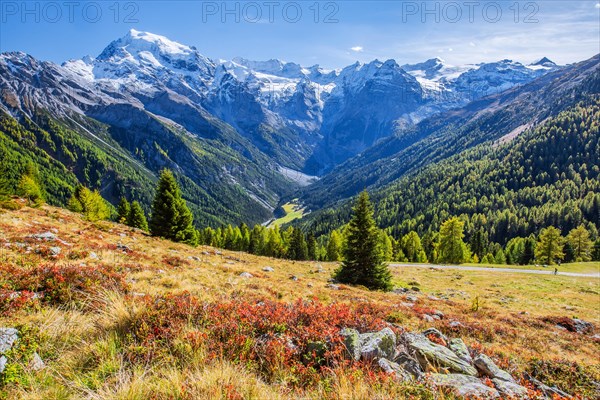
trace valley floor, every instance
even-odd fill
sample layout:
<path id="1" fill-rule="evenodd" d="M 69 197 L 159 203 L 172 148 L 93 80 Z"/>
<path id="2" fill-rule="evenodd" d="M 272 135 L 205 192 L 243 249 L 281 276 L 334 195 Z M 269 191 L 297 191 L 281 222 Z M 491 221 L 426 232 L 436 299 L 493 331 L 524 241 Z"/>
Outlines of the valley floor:
<path id="1" fill-rule="evenodd" d="M 403 265 L 391 266 L 397 290 L 386 294 L 328 282 L 337 264 L 278 260 L 204 247 L 194 248 L 154 238 L 122 225 L 107 222 L 91 223 L 65 210 L 45 206 L 40 209 L 23 208 L 13 211 L 0 210 L 0 327 L 16 327 L 24 334 L 21 349 L 38 352 L 46 364 L 39 372 L 26 367 L 11 369 L 11 378 L 0 381 L 0 398 L 15 399 L 87 398 L 92 399 L 184 399 L 207 398 L 230 399 L 322 399 L 452 398 L 422 385 L 397 384 L 374 366 L 361 363 L 332 365 L 326 360 L 311 363 L 284 352 L 275 356 L 261 346 L 264 335 L 291 339 L 300 349 L 316 337 L 334 337 L 345 324 L 371 331 L 389 325 L 399 330 L 422 330 L 433 326 L 449 336 L 463 338 L 467 345 L 494 358 L 500 366 L 524 382 L 526 374 L 586 399 L 598 395 L 600 336 L 600 278 L 588 276 L 522 274 L 522 270 L 501 270 Z M 584 333 L 571 332 L 573 317 L 593 323 L 595 330 Z M 598 270 L 597 264 L 573 267 L 578 274 Z M 260 314 L 258 305 L 267 307 L 270 313 Z"/>

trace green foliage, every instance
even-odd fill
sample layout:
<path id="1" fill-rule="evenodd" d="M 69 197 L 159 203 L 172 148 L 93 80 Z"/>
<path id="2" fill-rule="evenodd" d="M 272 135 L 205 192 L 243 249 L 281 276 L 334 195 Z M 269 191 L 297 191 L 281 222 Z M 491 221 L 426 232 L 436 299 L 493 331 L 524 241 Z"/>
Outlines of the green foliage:
<path id="1" fill-rule="evenodd" d="M 535 251 L 536 259 L 541 263 L 550 265 L 559 260 L 562 260 L 564 256 L 563 249 L 563 241 L 561 237 L 560 232 L 557 228 L 551 226 L 542 230 L 539 236 Z"/>
<path id="2" fill-rule="evenodd" d="M 356 205 L 353 210 L 354 214 L 347 228 L 346 241 L 344 252 L 344 260 L 341 266 L 335 273 L 335 278 L 341 282 L 357 285 L 363 285 L 370 289 L 381 290 L 391 290 L 391 274 L 387 266 L 382 261 L 379 243 L 379 234 L 373 218 L 373 209 L 367 192 L 362 192 L 359 196 Z"/>
<path id="3" fill-rule="evenodd" d="M 556 226 L 565 234 L 583 223 L 590 232 L 600 229 L 600 99 L 593 97 L 502 144 L 487 142 L 437 163 L 426 166 L 387 185 L 372 192 L 372 200 L 378 205 L 375 217 L 378 224 L 398 240 L 413 230 L 420 235 L 429 260 L 434 259 L 434 250 L 429 239 L 426 247 L 424 239 L 436 233 L 443 222 L 452 216 L 459 216 L 465 223 L 465 240 L 481 261 L 489 253 L 495 254 L 494 244 L 506 246 L 511 238 L 538 235 L 541 229 L 548 226 Z M 332 208 L 315 211 L 303 218 L 299 225 L 320 235 L 326 235 L 348 222 L 351 215 L 351 203 L 347 201 Z M 523 259 L 509 261 L 528 264 L 532 262 L 534 246 L 526 241 L 522 255 Z M 358 182 L 363 177 L 354 177 Z"/>
<path id="4" fill-rule="evenodd" d="M 88 221 L 94 222 L 100 220 L 107 220 L 111 215 L 111 210 L 109 204 L 103 199 L 98 190 L 91 191 L 90 189 L 80 185 L 75 190 L 68 204 L 68 208 L 72 211 L 82 213 Z"/>
<path id="5" fill-rule="evenodd" d="M 131 206 L 127 199 L 125 197 L 121 197 L 117 210 L 117 222 L 124 224 L 127 223 L 130 214 Z"/>
<path id="6" fill-rule="evenodd" d="M 340 261 L 342 257 L 342 248 L 343 244 L 342 242 L 342 238 L 340 234 L 337 230 L 331 232 L 327 246 L 326 256 L 328 261 Z"/>
<path id="7" fill-rule="evenodd" d="M 590 261 L 591 259 L 592 242 L 590 239 L 589 233 L 583 224 L 570 231 L 567 237 L 567 243 L 572 247 L 574 254 L 574 259 L 579 262 L 584 261 Z"/>
<path id="8" fill-rule="evenodd" d="M 44 202 L 44 196 L 43 191 L 39 183 L 39 174 L 35 165 L 31 162 L 29 162 L 24 173 L 21 177 L 17 186 L 16 194 L 21 197 L 26 199 L 29 205 L 33 207 L 40 207 Z"/>
<path id="9" fill-rule="evenodd" d="M 193 216 L 186 204 L 185 200 L 181 197 L 181 192 L 178 184 L 173 174 L 170 170 L 163 170 L 161 173 L 152 207 L 152 216 L 150 224 L 150 229 L 153 236 L 158 236 L 178 242 L 186 243 L 194 246 L 198 244 L 198 234 L 193 225 Z"/>
<path id="10" fill-rule="evenodd" d="M 137 201 L 133 201 L 130 207 L 130 211 L 127 218 L 127 225 L 136 228 L 140 229 L 144 231 L 148 231 L 148 224 L 146 219 L 145 214 L 139 202 Z"/>
<path id="11" fill-rule="evenodd" d="M 291 227 L 292 231 L 289 247 L 287 254 L 287 258 L 293 260 L 308 260 L 308 249 L 307 244 L 305 240 L 304 235 L 300 229 Z"/>
<path id="12" fill-rule="evenodd" d="M 447 263 L 458 264 L 469 261 L 469 252 L 467 247 L 463 240 L 464 235 L 463 231 L 465 223 L 456 217 L 452 217 L 441 225 L 440 232 L 438 250 L 438 262 Z"/>

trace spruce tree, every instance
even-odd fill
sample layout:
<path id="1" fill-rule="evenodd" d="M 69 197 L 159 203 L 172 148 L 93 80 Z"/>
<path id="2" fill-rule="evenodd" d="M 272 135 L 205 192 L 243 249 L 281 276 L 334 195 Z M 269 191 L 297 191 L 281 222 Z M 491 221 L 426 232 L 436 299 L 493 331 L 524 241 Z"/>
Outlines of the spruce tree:
<path id="1" fill-rule="evenodd" d="M 292 228 L 290 242 L 287 255 L 289 259 L 296 260 L 308 260 L 308 249 L 307 244 L 305 240 L 303 232 L 297 228 Z"/>
<path id="2" fill-rule="evenodd" d="M 373 209 L 367 192 L 363 191 L 359 196 L 358 200 L 353 210 L 353 215 L 347 229 L 347 241 L 344 251 L 344 260 L 341 266 L 335 273 L 335 279 L 343 283 L 358 285 L 363 285 L 370 289 L 377 290 L 392 290 L 391 274 L 387 266 L 382 262 L 381 251 L 379 247 L 379 233 L 373 218 Z"/>
<path id="3" fill-rule="evenodd" d="M 117 212 L 117 222 L 118 222 L 122 224 L 126 224 L 128 220 L 130 214 L 131 206 L 127 199 L 125 197 L 121 197 L 118 207 Z"/>
<path id="4" fill-rule="evenodd" d="M 165 169 L 161 172 L 152 209 L 152 216 L 150 224 L 150 230 L 153 236 L 161 237 L 175 241 L 189 244 L 195 246 L 198 242 L 198 234 L 193 225 L 193 215 L 187 206 L 185 201 L 181 196 L 181 192 L 173 174 L 170 170 Z"/>
<path id="5" fill-rule="evenodd" d="M 308 258 L 310 260 L 317 260 L 317 244 L 316 239 L 313 233 L 311 232 L 310 232 L 307 237 Z"/>
<path id="6" fill-rule="evenodd" d="M 535 242 L 533 238 L 527 238 L 526 240 L 525 238 L 524 249 L 519 262 L 522 265 L 527 265 L 531 264 L 534 259 L 535 255 Z"/>
<path id="7" fill-rule="evenodd" d="M 127 220 L 127 225 L 136 228 L 140 229 L 144 231 L 148 231 L 148 225 L 146 217 L 144 212 L 139 202 L 137 201 L 133 201 L 130 206 L 130 211 Z"/>

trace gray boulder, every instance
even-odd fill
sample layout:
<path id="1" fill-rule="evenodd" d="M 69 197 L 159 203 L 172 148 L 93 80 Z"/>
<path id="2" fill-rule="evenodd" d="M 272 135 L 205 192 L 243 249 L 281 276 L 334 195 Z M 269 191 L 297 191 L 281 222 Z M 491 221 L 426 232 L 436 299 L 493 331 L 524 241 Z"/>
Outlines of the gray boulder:
<path id="1" fill-rule="evenodd" d="M 340 331 L 340 335 L 344 338 L 344 343 L 351 359 L 358 361 L 361 355 L 361 343 L 360 336 L 359 332 L 355 329 L 345 328 Z"/>
<path id="2" fill-rule="evenodd" d="M 499 394 L 497 390 L 487 386 L 475 377 L 461 374 L 431 374 L 429 377 L 431 383 L 438 388 L 443 388 L 451 390 L 454 395 L 463 398 L 472 397 L 484 399 L 494 399 L 499 398 Z"/>
<path id="3" fill-rule="evenodd" d="M 430 328 L 422 332 L 426 337 L 428 337 L 432 335 L 437 338 L 443 340 L 446 344 L 449 341 L 447 337 L 438 330 L 435 328 Z"/>
<path id="4" fill-rule="evenodd" d="M 0 328 L 0 354 L 10 349 L 15 341 L 19 338 L 19 331 L 14 328 Z"/>
<path id="5" fill-rule="evenodd" d="M 396 349 L 396 334 L 389 328 L 385 328 L 378 332 L 360 334 L 361 352 L 361 358 L 365 360 L 371 360 L 382 357 L 384 358 L 393 359 Z"/>
<path id="6" fill-rule="evenodd" d="M 430 365 L 436 368 L 445 368 L 452 372 L 474 376 L 477 376 L 477 370 L 471 365 L 457 356 L 454 352 L 447 348 L 433 343 L 422 334 L 411 333 L 406 333 L 402 334 L 402 338 L 410 352 L 416 359 L 424 370 L 427 370 Z"/>
<path id="7" fill-rule="evenodd" d="M 394 362 L 401 366 L 403 369 L 405 371 L 412 375 L 413 378 L 418 381 L 424 379 L 424 374 L 423 370 L 418 362 L 407 354 L 405 353 L 400 353 L 394 360 Z"/>
<path id="8" fill-rule="evenodd" d="M 4 371 L 8 362 L 8 358 L 2 354 L 11 349 L 18 338 L 18 330 L 13 328 L 0 328 L 0 373 L 1 375 Z M 36 351 L 33 355 L 32 359 L 29 364 L 29 368 L 35 371 L 39 370 L 45 367 L 44 363 L 40 356 L 39 356 Z"/>
<path id="9" fill-rule="evenodd" d="M 467 347 L 463 341 L 463 340 L 459 338 L 449 340 L 448 346 L 456 355 L 467 363 L 472 364 L 473 362 L 472 358 Z"/>
<path id="10" fill-rule="evenodd" d="M 500 379 L 494 378 L 492 381 L 497 389 L 503 397 L 507 398 L 516 399 L 525 399 L 529 398 L 528 393 L 528 389 L 522 386 L 512 382 L 506 381 Z"/>
<path id="11" fill-rule="evenodd" d="M 482 374 L 488 377 L 493 378 L 499 379 L 505 381 L 515 383 L 514 378 L 507 372 L 499 368 L 489 357 L 484 354 L 480 354 L 474 359 L 473 363 Z"/>
<path id="12" fill-rule="evenodd" d="M 396 380 L 400 382 L 408 382 L 413 379 L 412 375 L 406 371 L 398 364 L 392 361 L 388 360 L 384 358 L 379 358 L 378 363 L 379 367 L 385 372 L 389 374 L 393 374 Z"/>
<path id="13" fill-rule="evenodd" d="M 247 272 L 243 272 L 239 274 L 240 277 L 250 279 L 248 278 L 253 278 L 253 275 L 251 273 Z"/>
<path id="14" fill-rule="evenodd" d="M 267 272 L 274 272 L 274 269 L 272 267 L 268 266 L 267 266 L 263 268 L 262 267 L 262 271 Z"/>
<path id="15" fill-rule="evenodd" d="M 40 233 L 31 235 L 31 237 L 35 239 L 48 241 L 52 241 L 56 240 L 57 236 L 53 233 L 48 231 L 46 232 Z"/>

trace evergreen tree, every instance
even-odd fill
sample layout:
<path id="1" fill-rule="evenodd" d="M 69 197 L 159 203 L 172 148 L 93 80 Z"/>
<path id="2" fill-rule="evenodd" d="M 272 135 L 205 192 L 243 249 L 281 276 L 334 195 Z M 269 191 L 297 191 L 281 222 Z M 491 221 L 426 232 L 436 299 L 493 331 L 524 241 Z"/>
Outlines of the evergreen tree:
<path id="1" fill-rule="evenodd" d="M 335 230 L 331 232 L 329 240 L 327 246 L 326 256 L 328 261 L 340 261 L 342 254 L 342 240 L 341 235 Z"/>
<path id="2" fill-rule="evenodd" d="M 503 250 L 501 249 L 499 249 L 496 253 L 494 257 L 495 264 L 506 264 L 507 262 L 505 254 Z"/>
<path id="3" fill-rule="evenodd" d="M 308 260 L 308 249 L 307 244 L 305 240 L 303 232 L 297 228 L 292 228 L 291 236 L 287 255 L 289 259 L 296 260 Z"/>
<path id="4" fill-rule="evenodd" d="M 580 226 L 570 231 L 567 237 L 568 242 L 570 245 L 574 252 L 574 257 L 575 261 L 587 261 L 591 260 L 592 241 L 590 240 L 590 236 L 588 231 L 584 225 L 580 225 Z"/>
<path id="5" fill-rule="evenodd" d="M 453 217 L 442 224 L 439 235 L 438 258 L 439 262 L 458 264 L 468 261 L 469 257 L 469 252 L 466 245 L 463 240 L 464 235 L 463 230 L 464 226 L 464 222 L 457 217 Z"/>
<path id="6" fill-rule="evenodd" d="M 545 264 L 552 264 L 557 260 L 564 258 L 562 240 L 560 232 L 557 228 L 550 226 L 541 231 L 535 251 L 535 255 L 538 261 Z"/>
<path id="7" fill-rule="evenodd" d="M 193 216 L 186 204 L 185 200 L 181 196 L 181 192 L 179 187 L 172 172 L 166 169 L 161 172 L 152 208 L 152 216 L 150 224 L 150 230 L 153 236 L 158 236 L 178 242 L 186 243 L 195 246 L 198 242 L 198 234 L 193 225 Z"/>
<path id="8" fill-rule="evenodd" d="M 308 260 L 316 260 L 318 259 L 317 248 L 317 242 L 315 237 L 313 233 L 311 231 L 307 236 Z"/>
<path id="9" fill-rule="evenodd" d="M 593 261 L 600 261 L 600 238 L 598 238 L 595 242 L 593 246 L 592 252 L 591 256 Z"/>
<path id="10" fill-rule="evenodd" d="M 357 202 L 353 210 L 353 215 L 347 228 L 347 240 L 344 252 L 344 260 L 341 266 L 335 273 L 335 278 L 341 282 L 358 285 L 363 285 L 370 289 L 381 290 L 390 290 L 392 286 L 391 281 L 391 274 L 387 266 L 381 261 L 381 251 L 379 247 L 379 234 L 373 218 L 373 209 L 368 195 L 366 191 L 360 194 Z"/>
<path id="11" fill-rule="evenodd" d="M 117 222 L 121 223 L 122 224 L 126 224 L 130 214 L 131 206 L 130 204 L 125 197 L 121 197 L 117 210 Z"/>
<path id="12" fill-rule="evenodd" d="M 137 201 L 133 201 L 130 206 L 130 211 L 127 220 L 127 225 L 136 228 L 140 229 L 144 231 L 148 231 L 148 225 L 146 217 L 144 212 L 139 202 Z"/>
<path id="13" fill-rule="evenodd" d="M 567 263 L 575 261 L 575 251 L 572 245 L 569 241 L 565 241 L 563 247 L 563 253 L 564 255 L 562 261 L 566 263 Z"/>
<path id="14" fill-rule="evenodd" d="M 480 259 L 487 254 L 489 241 L 488 237 L 488 233 L 483 227 L 479 227 L 471 237 L 470 244 L 470 248 L 473 253 L 477 255 Z"/>
<path id="15" fill-rule="evenodd" d="M 535 242 L 533 238 L 528 238 L 526 239 L 525 239 L 523 251 L 519 261 L 519 264 L 524 265 L 528 265 L 532 263 L 535 257 Z"/>

